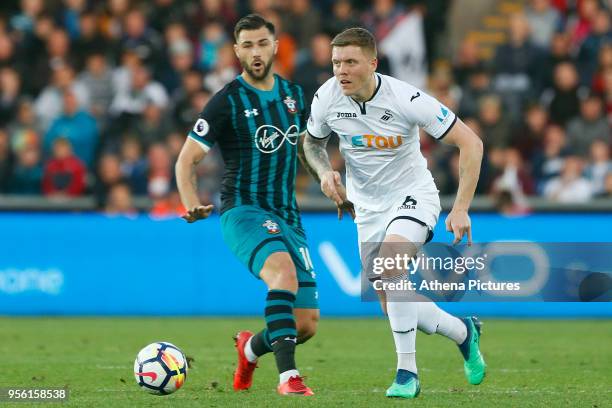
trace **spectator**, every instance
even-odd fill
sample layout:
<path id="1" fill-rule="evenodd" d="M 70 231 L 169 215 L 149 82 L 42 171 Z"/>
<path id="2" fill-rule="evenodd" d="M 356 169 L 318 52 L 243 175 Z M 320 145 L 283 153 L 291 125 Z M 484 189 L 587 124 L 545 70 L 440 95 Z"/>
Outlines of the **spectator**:
<path id="1" fill-rule="evenodd" d="M 150 212 L 151 216 L 158 218 L 162 218 L 177 217 L 182 215 L 186 213 L 186 208 L 182 205 L 178 191 L 172 189 L 167 195 L 162 198 L 156 200 Z"/>
<path id="2" fill-rule="evenodd" d="M 179 129 L 186 129 L 193 125 L 194 120 L 206 104 L 210 96 L 207 92 L 202 90 L 203 78 L 200 72 L 196 70 L 190 70 L 183 75 L 182 80 L 182 86 L 174 93 L 172 100 L 173 109 L 172 114 L 172 119 Z M 202 92 L 208 96 L 202 100 L 202 104 L 192 108 L 191 99 L 197 92 Z"/>
<path id="3" fill-rule="evenodd" d="M 16 152 L 25 148 L 33 148 L 40 149 L 41 145 L 40 128 L 36 120 L 31 101 L 26 98 L 22 98 L 19 103 L 16 116 L 7 128 L 13 151 Z"/>
<path id="4" fill-rule="evenodd" d="M 13 156 L 11 151 L 9 138 L 7 133 L 0 128 L 0 193 L 7 192 L 10 181 L 13 165 Z"/>
<path id="5" fill-rule="evenodd" d="M 93 191 L 98 208 L 105 208 L 108 199 L 108 195 L 113 185 L 121 182 L 125 182 L 121 169 L 121 163 L 119 158 L 117 155 L 110 153 L 103 154 L 98 163 L 96 182 Z"/>
<path id="6" fill-rule="evenodd" d="M 132 9 L 125 14 L 123 21 L 123 37 L 120 42 L 120 48 L 124 50 L 127 49 L 134 50 L 138 56 L 140 60 L 147 64 L 153 65 L 157 63 L 160 57 L 161 47 L 162 44 L 160 35 L 154 30 L 148 27 L 148 23 L 146 17 L 142 11 L 138 9 Z"/>
<path id="7" fill-rule="evenodd" d="M 131 74 L 130 83 L 128 87 L 124 89 L 119 89 L 111 103 L 110 110 L 115 116 L 134 116 L 142 114 L 148 105 L 151 103 L 161 109 L 165 109 L 168 103 L 168 96 L 163 86 L 159 83 L 151 80 L 151 74 L 148 68 L 140 65 L 136 65 L 131 68 Z"/>
<path id="8" fill-rule="evenodd" d="M 538 74 L 544 54 L 529 41 L 530 29 L 527 19 L 521 14 L 517 14 L 510 17 L 509 42 L 497 48 L 493 63 L 495 75 L 494 84 L 495 90 L 500 93 L 506 107 L 512 118 L 518 118 L 523 103 L 530 98 L 540 85 Z"/>
<path id="9" fill-rule="evenodd" d="M 222 89 L 225 85 L 234 80 L 239 73 L 235 65 L 235 56 L 233 47 L 228 43 L 218 50 L 218 60 L 213 70 L 207 74 L 204 83 L 207 89 L 208 89 L 215 93 Z"/>
<path id="10" fill-rule="evenodd" d="M 502 113 L 502 108 L 501 101 L 496 95 L 490 95 L 480 99 L 479 110 L 479 116 L 482 132 L 482 136 L 483 142 L 486 148 L 497 147 L 503 148 L 508 146 L 510 142 L 510 135 L 511 129 L 510 124 L 506 117 Z"/>
<path id="11" fill-rule="evenodd" d="M 572 49 L 577 50 L 590 33 L 592 28 L 592 22 L 599 9 L 598 0 L 581 0 L 578 4 L 578 11 L 577 15 L 570 18 L 567 24 L 567 32 L 569 33 L 572 46 Z"/>
<path id="12" fill-rule="evenodd" d="M 335 36 L 346 29 L 362 25 L 357 17 L 350 0 L 340 0 L 338 1 L 334 1 L 332 5 L 332 17 L 328 19 L 324 23 L 325 31 L 328 35 Z"/>
<path id="13" fill-rule="evenodd" d="M 572 57 L 570 51 L 570 43 L 568 35 L 560 31 L 553 36 L 550 48 L 546 57 L 543 62 L 542 68 L 542 72 L 540 76 L 542 83 L 542 89 L 546 90 L 554 86 L 554 75 L 557 65 L 564 62 L 572 62 Z"/>
<path id="14" fill-rule="evenodd" d="M 35 23 L 34 33 L 28 35 L 24 37 L 20 45 L 19 60 L 21 65 L 20 70 L 22 77 L 28 77 L 33 80 L 24 82 L 24 87 L 29 96 L 35 97 L 47 83 L 43 82 L 43 78 L 32 77 L 32 70 L 37 66 L 42 66 L 44 63 L 46 45 L 49 41 L 51 35 L 55 29 L 53 18 L 49 15 L 44 14 L 37 17 Z"/>
<path id="15" fill-rule="evenodd" d="M 601 9 L 594 15 L 593 22 L 592 31 L 582 44 L 580 50 L 578 57 L 578 66 L 580 69 L 581 84 L 585 86 L 590 86 L 593 78 L 597 70 L 599 53 L 602 46 L 612 43 L 612 32 L 610 22 L 610 16 L 609 11 Z"/>
<path id="16" fill-rule="evenodd" d="M 517 149 L 511 148 L 504 151 L 503 164 L 503 169 L 501 174 L 493 181 L 493 193 L 497 193 L 501 191 L 508 191 L 512 194 L 514 202 L 526 207 L 525 196 L 531 195 L 535 192 L 534 183 L 526 169 L 520 153 Z"/>
<path id="17" fill-rule="evenodd" d="M 52 78 L 55 71 L 62 66 L 69 66 L 74 67 L 76 62 L 75 58 L 71 55 L 71 43 L 67 32 L 62 29 L 56 28 L 51 31 L 46 40 L 46 45 L 45 52 L 39 53 L 32 61 L 28 63 L 27 77 L 35 93 L 37 93 L 47 85 Z"/>
<path id="18" fill-rule="evenodd" d="M 44 0 L 20 0 L 21 13 L 14 16 L 10 19 L 10 26 L 20 34 L 20 36 L 24 36 L 33 32 L 36 18 L 44 11 Z"/>
<path id="19" fill-rule="evenodd" d="M 543 187 L 550 179 L 559 175 L 564 164 L 565 158 L 568 154 L 567 144 L 564 129 L 557 125 L 551 125 L 547 127 L 544 138 L 544 142 L 541 151 L 536 152 L 532 160 L 533 166 L 533 174 L 536 180 L 538 191 L 542 191 Z"/>
<path id="20" fill-rule="evenodd" d="M 44 88 L 35 101 L 34 109 L 38 120 L 42 129 L 48 129 L 49 125 L 62 113 L 63 100 L 63 95 L 66 91 L 70 91 L 76 95 L 78 108 L 86 110 L 89 109 L 90 96 L 87 87 L 82 83 L 75 81 L 75 73 L 73 67 L 68 65 L 61 65 L 54 69 L 52 82 Z"/>
<path id="21" fill-rule="evenodd" d="M 295 39 L 298 51 L 298 63 L 304 60 L 311 43 L 312 38 L 322 30 L 321 16 L 318 9 L 312 5 L 310 0 L 294 0 L 289 3 L 289 8 L 288 13 L 283 13 L 283 20 L 282 25 L 287 32 Z M 304 24 L 305 20 L 309 23 Z"/>
<path id="22" fill-rule="evenodd" d="M 85 68 L 90 55 L 94 54 L 101 55 L 105 58 L 115 57 L 114 54 L 116 45 L 103 36 L 99 30 L 97 17 L 95 13 L 91 11 L 86 11 L 79 16 L 79 31 L 78 35 L 74 40 L 72 47 L 76 61 L 76 66 L 79 71 Z"/>
<path id="23" fill-rule="evenodd" d="M 601 140 L 595 140 L 590 147 L 590 163 L 587 167 L 585 175 L 592 185 L 594 194 L 598 195 L 604 192 L 605 188 L 605 180 L 608 175 L 612 173 L 612 162 L 610 159 L 610 145 Z"/>
<path id="24" fill-rule="evenodd" d="M 276 38 L 278 42 L 278 47 L 274 65 L 275 71 L 280 75 L 287 78 L 291 78 L 293 74 L 297 57 L 297 53 L 298 47 L 296 41 L 292 35 L 287 32 L 279 15 L 275 11 L 270 11 L 265 14 L 267 20 L 274 24 L 276 33 Z"/>
<path id="25" fill-rule="evenodd" d="M 602 198 L 612 198 L 612 172 L 609 172 L 606 176 L 604 182 L 604 186 L 603 191 L 598 194 L 597 193 L 597 197 Z"/>
<path id="26" fill-rule="evenodd" d="M 142 146 L 138 139 L 132 136 L 124 138 L 122 145 L 121 146 L 121 158 L 120 167 L 122 175 L 129 185 L 132 192 L 136 195 L 147 195 L 147 175 L 148 167 L 146 159 L 143 158 L 142 153 Z"/>
<path id="27" fill-rule="evenodd" d="M 512 145 L 518 149 L 525 160 L 531 160 L 536 151 L 540 150 L 542 146 L 547 125 L 548 125 L 548 113 L 542 105 L 538 104 L 533 104 L 528 107 L 524 116 L 525 120 L 521 127 L 516 134 L 516 138 L 513 142 Z"/>
<path id="28" fill-rule="evenodd" d="M 317 34 L 311 41 L 309 58 L 301 65 L 297 69 L 295 75 L 296 81 L 302 86 L 307 103 L 310 103 L 319 87 L 333 76 L 331 65 L 331 40 L 329 36 L 325 34 Z"/>
<path id="29" fill-rule="evenodd" d="M 133 204 L 133 200 L 131 191 L 129 185 L 123 182 L 119 182 L 112 185 L 109 190 L 108 197 L 104 210 L 107 215 L 113 215 L 132 216 L 138 214 Z"/>
<path id="30" fill-rule="evenodd" d="M 91 100 L 90 110 L 92 114 L 102 125 L 107 118 L 107 113 L 113 97 L 113 78 L 111 69 L 108 65 L 105 57 L 103 53 L 92 52 L 86 59 L 86 70 L 79 75 L 79 83 L 86 88 Z"/>
<path id="31" fill-rule="evenodd" d="M 585 158 L 588 156 L 590 147 L 594 140 L 599 139 L 608 143 L 612 143 L 609 126 L 606 119 L 603 114 L 603 105 L 601 99 L 596 94 L 589 94 L 580 102 L 580 116 L 570 121 L 567 127 L 567 132 L 569 144 L 573 154 L 581 156 Z"/>
<path id="32" fill-rule="evenodd" d="M 560 176 L 553 178 L 545 185 L 544 194 L 550 200 L 560 203 L 585 203 L 592 197 L 593 193 L 591 183 L 582 176 L 582 170 L 583 164 L 582 159 L 576 156 L 569 156 L 566 159 Z"/>
<path id="33" fill-rule="evenodd" d="M 21 80 L 18 73 L 13 69 L 8 67 L 0 69 L 0 126 L 4 127 L 12 120 L 16 113 L 21 89 Z"/>
<path id="34" fill-rule="evenodd" d="M 201 70 L 208 71 L 212 70 L 215 66 L 217 62 L 219 49 L 226 44 L 229 40 L 222 24 L 216 20 L 203 26 L 198 40 L 196 52 L 196 64 Z"/>
<path id="35" fill-rule="evenodd" d="M 169 44 L 168 55 L 169 64 L 164 68 L 159 77 L 160 81 L 164 86 L 169 94 L 173 94 L 181 84 L 182 76 L 192 68 L 194 64 L 193 48 L 190 42 L 186 38 L 174 40 L 175 41 Z"/>
<path id="36" fill-rule="evenodd" d="M 164 114 L 160 108 L 154 104 L 152 102 L 146 106 L 144 111 L 140 117 L 138 117 L 133 130 L 145 147 L 146 148 L 152 144 L 164 141 L 166 137 L 173 129 L 171 122 L 164 117 Z"/>
<path id="37" fill-rule="evenodd" d="M 550 0 L 531 0 L 526 15 L 528 21 L 531 28 L 530 41 L 536 46 L 544 50 L 549 48 L 553 36 L 561 24 L 561 17 L 559 11 L 552 6 Z"/>
<path id="38" fill-rule="evenodd" d="M 479 52 L 478 43 L 468 38 L 467 38 L 461 43 L 454 67 L 454 76 L 457 82 L 460 86 L 465 87 L 468 83 L 469 79 L 473 74 L 486 72 L 483 62 L 480 57 Z"/>
<path id="39" fill-rule="evenodd" d="M 579 114 L 579 106 L 580 104 L 578 94 L 579 89 L 578 76 L 575 66 L 570 62 L 565 62 L 557 65 L 554 74 L 554 84 L 553 88 L 546 91 L 542 96 L 543 102 L 548 106 L 551 120 L 564 127 L 568 121 Z"/>
<path id="40" fill-rule="evenodd" d="M 64 27 L 65 27 L 71 39 L 77 38 L 80 34 L 80 23 L 79 19 L 80 15 L 84 12 L 87 5 L 86 0 L 64 0 L 64 9 L 60 13 L 59 19 Z"/>
<path id="41" fill-rule="evenodd" d="M 94 117 L 85 111 L 79 109 L 77 98 L 74 92 L 67 90 L 63 96 L 63 114 L 54 121 L 46 134 L 44 138 L 44 146 L 45 152 L 49 152 L 56 139 L 61 137 L 69 140 L 75 155 L 87 166 L 91 168 L 93 166 L 94 156 L 98 143 L 98 131 L 96 122 Z"/>
<path id="42" fill-rule="evenodd" d="M 491 85 L 491 77 L 488 71 L 483 66 L 471 68 L 465 83 L 462 89 L 458 113 L 463 117 L 474 117 L 478 115 L 480 100 L 484 97 L 492 94 L 493 92 Z"/>
<path id="43" fill-rule="evenodd" d="M 151 197 L 155 199 L 165 196 L 170 190 L 172 186 L 174 176 L 168 150 L 167 150 L 166 146 L 160 143 L 155 143 L 149 148 L 148 155 L 149 168 L 148 179 L 148 192 Z"/>
<path id="44" fill-rule="evenodd" d="M 67 138 L 59 137 L 53 140 L 52 151 L 52 157 L 46 164 L 44 170 L 42 187 L 44 195 L 52 197 L 77 197 L 84 193 L 86 185 L 86 168 L 84 164 L 78 157 L 74 155 L 70 141 Z"/>
<path id="45" fill-rule="evenodd" d="M 15 45 L 13 41 L 10 36 L 6 33 L 0 32 L 0 68 L 10 68 L 22 70 L 23 68 L 19 62 L 15 55 Z"/>
<path id="46" fill-rule="evenodd" d="M 42 192 L 42 187 L 43 169 L 41 161 L 41 153 L 39 149 L 35 147 L 27 147 L 17 152 L 17 161 L 12 174 L 8 191 L 10 194 L 33 195 L 40 195 Z"/>

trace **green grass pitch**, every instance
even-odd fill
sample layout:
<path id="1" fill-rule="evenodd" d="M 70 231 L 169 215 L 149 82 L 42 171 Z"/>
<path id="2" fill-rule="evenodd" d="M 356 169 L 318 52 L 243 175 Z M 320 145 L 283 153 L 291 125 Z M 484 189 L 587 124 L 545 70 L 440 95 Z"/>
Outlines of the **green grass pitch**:
<path id="1" fill-rule="evenodd" d="M 409 405 L 413 407 L 507 407 L 612 407 L 612 325 L 610 321 L 484 320 L 482 349 L 489 367 L 487 378 L 481 386 L 470 386 L 464 379 L 460 354 L 451 342 L 439 336 L 417 335 L 417 355 L 422 392 L 416 400 L 387 400 L 383 393 L 393 379 L 395 360 L 393 341 L 385 319 L 322 319 L 317 337 L 298 348 L 298 366 L 317 395 L 313 398 L 281 397 L 275 394 L 277 376 L 272 355 L 261 358 L 251 391 L 237 394 L 231 390 L 235 353 L 231 337 L 239 329 L 258 330 L 261 326 L 262 319 L 193 318 L 0 318 L 0 353 L 3 363 L 0 387 L 46 387 L 69 386 L 70 402 L 63 404 L 20 403 L 16 404 L 0 402 L 0 406 L 127 407 L 293 407 L 297 406 L 326 407 L 340 406 L 367 407 Z M 137 386 L 132 373 L 134 359 L 139 349 L 149 343 L 160 340 L 173 342 L 194 360 L 185 385 L 174 395 L 160 397 L 147 394 Z"/>

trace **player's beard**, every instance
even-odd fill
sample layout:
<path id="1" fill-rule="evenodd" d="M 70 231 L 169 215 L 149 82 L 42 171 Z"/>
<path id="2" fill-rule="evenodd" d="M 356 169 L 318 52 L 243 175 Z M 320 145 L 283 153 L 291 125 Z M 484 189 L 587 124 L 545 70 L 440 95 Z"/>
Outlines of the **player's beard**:
<path id="1" fill-rule="evenodd" d="M 258 81 L 262 80 L 267 77 L 271 69 L 273 62 L 272 58 L 266 62 L 262 60 L 261 61 L 264 65 L 264 67 L 260 74 L 253 71 L 251 67 L 246 60 L 241 60 L 240 62 L 243 68 L 253 79 Z"/>

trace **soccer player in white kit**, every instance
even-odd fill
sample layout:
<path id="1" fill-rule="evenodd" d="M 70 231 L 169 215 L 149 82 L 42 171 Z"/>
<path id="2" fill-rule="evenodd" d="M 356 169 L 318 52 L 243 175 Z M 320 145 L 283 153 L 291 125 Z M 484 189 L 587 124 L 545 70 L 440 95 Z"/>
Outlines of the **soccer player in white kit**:
<path id="1" fill-rule="evenodd" d="M 451 110 L 421 90 L 395 78 L 376 73 L 377 59 L 375 39 L 370 32 L 361 28 L 350 28 L 337 35 L 332 42 L 332 60 L 334 76 L 319 88 L 313 99 L 307 134 L 304 143 L 304 154 L 311 172 L 319 179 L 323 193 L 337 204 L 340 218 L 343 210 L 348 210 L 355 219 L 360 244 L 371 242 L 402 245 L 409 257 L 413 257 L 421 246 L 432 238 L 432 231 L 438 220 L 440 209 L 438 191 L 420 149 L 419 128 L 424 129 L 430 136 L 460 148 L 459 187 L 454 205 L 446 220 L 446 229 L 454 234 L 454 243 L 459 243 L 465 235 L 471 246 L 471 224 L 468 212 L 478 180 L 483 151 L 482 141 Z M 392 301 L 390 291 L 378 291 L 383 309 L 388 315 L 397 351 L 397 375 L 386 394 L 390 397 L 415 398 L 420 390 L 415 354 L 416 328 L 428 334 L 438 333 L 456 342 L 464 359 L 464 371 L 470 384 L 480 384 L 484 377 L 486 365 L 479 349 L 480 323 L 473 317 L 462 319 L 450 315 L 431 302 Z M 339 173 L 332 170 L 326 150 L 328 136 L 333 132 L 337 133 L 340 141 L 339 148 L 346 161 L 347 187 L 345 191 Z M 386 281 L 397 282 L 406 279 L 406 271 L 396 271 L 384 277 Z M 368 272 L 368 278 L 373 281 L 382 277 Z"/>

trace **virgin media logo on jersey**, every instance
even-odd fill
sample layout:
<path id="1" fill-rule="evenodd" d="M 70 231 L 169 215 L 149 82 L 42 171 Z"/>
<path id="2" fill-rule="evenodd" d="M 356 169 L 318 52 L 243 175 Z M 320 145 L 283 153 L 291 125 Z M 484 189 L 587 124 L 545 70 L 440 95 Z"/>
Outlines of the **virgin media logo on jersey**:
<path id="1" fill-rule="evenodd" d="M 380 149 L 394 149 L 400 147 L 402 144 L 402 136 L 390 136 L 368 135 L 358 135 L 350 137 L 351 143 L 354 147 L 360 147 Z"/>
<path id="2" fill-rule="evenodd" d="M 272 125 L 262 125 L 257 130 L 255 136 L 255 144 L 258 150 L 264 153 L 272 153 L 279 149 L 283 144 L 286 141 L 292 145 L 296 145 L 298 140 L 299 130 L 296 125 L 292 125 L 284 132 L 278 128 Z"/>

